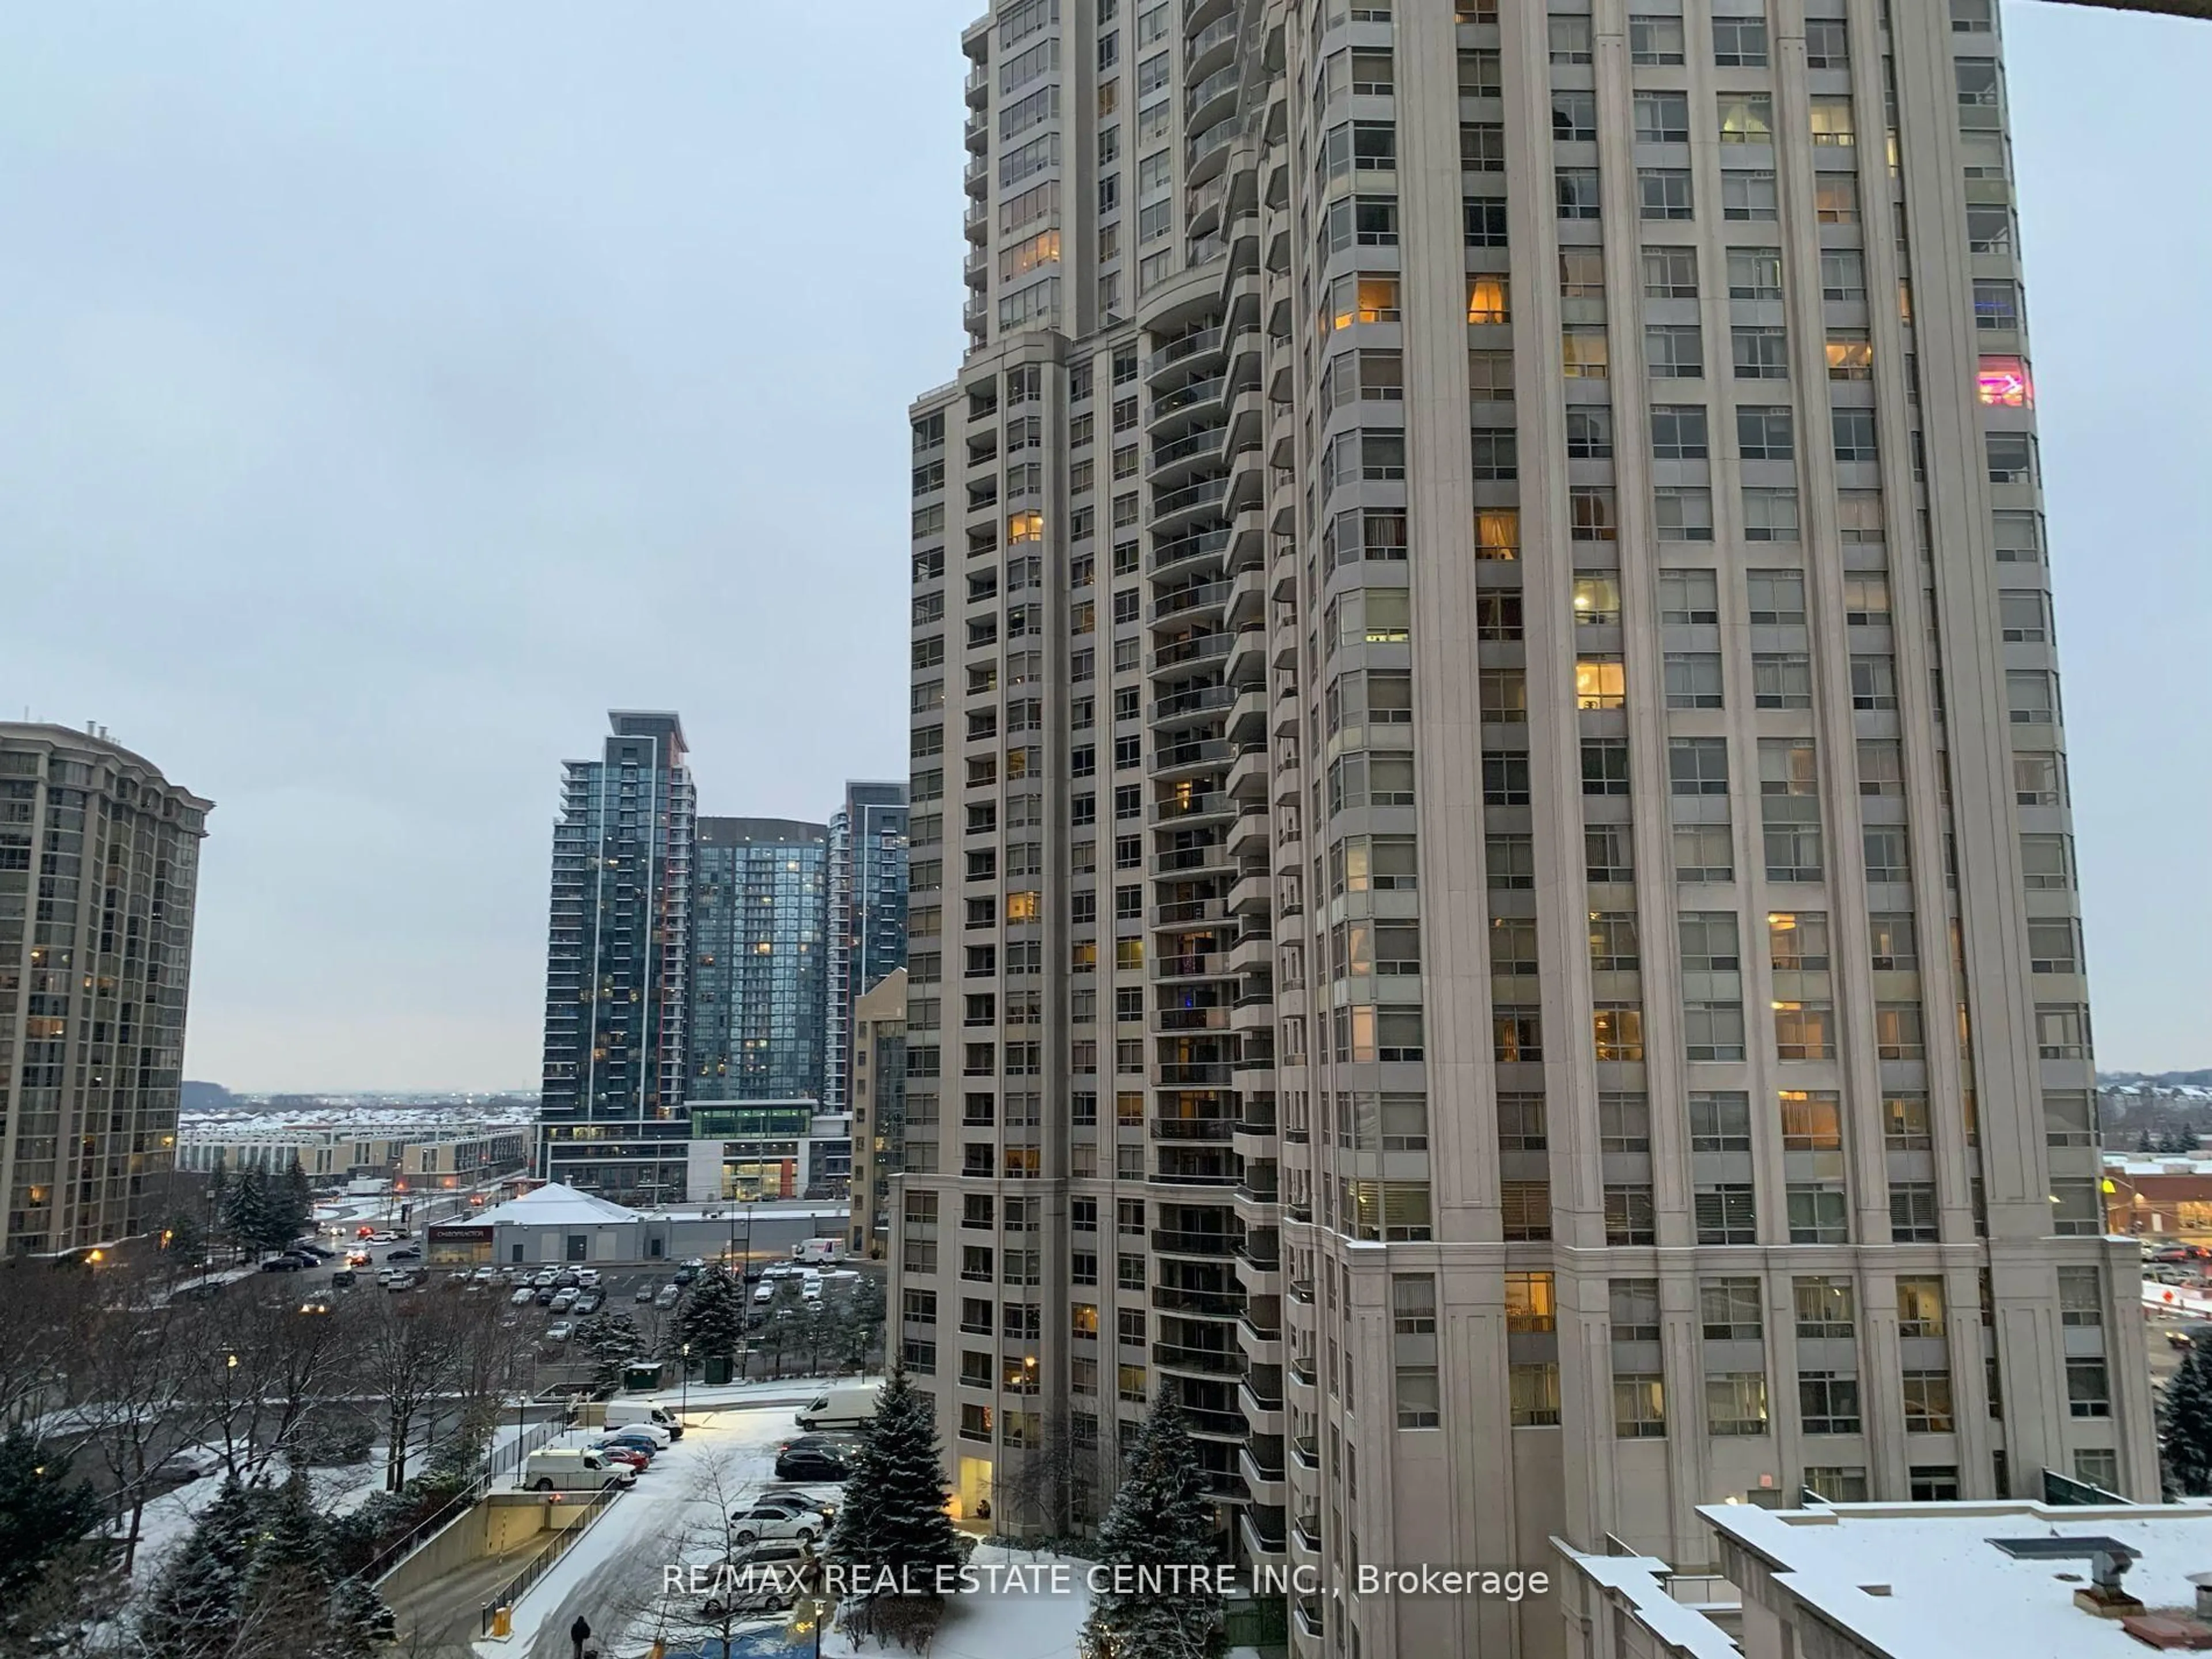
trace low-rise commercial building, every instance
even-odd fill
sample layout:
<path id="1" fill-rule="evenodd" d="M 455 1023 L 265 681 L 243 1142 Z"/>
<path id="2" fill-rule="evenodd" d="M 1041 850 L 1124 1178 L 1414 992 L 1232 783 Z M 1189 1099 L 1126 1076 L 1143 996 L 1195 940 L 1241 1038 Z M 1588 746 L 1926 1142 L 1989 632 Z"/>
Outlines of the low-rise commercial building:
<path id="1" fill-rule="evenodd" d="M 2108 1232 L 2142 1237 L 2212 1236 L 2212 1158 L 2141 1155 L 2128 1157 L 2115 1155 L 2105 1158 L 2102 1194 Z"/>
<path id="2" fill-rule="evenodd" d="M 1952 1659 L 1972 1654 L 2015 1659 L 2116 1659 L 2151 1650 L 2212 1646 L 2212 1616 L 2200 1612 L 2200 1581 L 2212 1579 L 2212 1506 L 2118 1504 L 2081 1507 L 2023 1502 L 1826 1504 L 1778 1511 L 1746 1504 L 1707 1504 L 1697 1511 L 1713 1535 L 1712 1569 L 1680 1575 L 1654 1557 L 1584 1553 L 1553 1539 L 1565 1567 L 1559 1588 L 1569 1659 Z"/>
<path id="3" fill-rule="evenodd" d="M 848 1211 L 841 1204 L 719 1202 L 636 1211 L 563 1185 L 550 1183 L 483 1213 L 430 1226 L 425 1258 L 432 1265 L 558 1265 L 629 1266 L 697 1260 L 737 1261 L 788 1258 L 796 1246 L 813 1237 L 840 1237 L 845 1231 Z"/>

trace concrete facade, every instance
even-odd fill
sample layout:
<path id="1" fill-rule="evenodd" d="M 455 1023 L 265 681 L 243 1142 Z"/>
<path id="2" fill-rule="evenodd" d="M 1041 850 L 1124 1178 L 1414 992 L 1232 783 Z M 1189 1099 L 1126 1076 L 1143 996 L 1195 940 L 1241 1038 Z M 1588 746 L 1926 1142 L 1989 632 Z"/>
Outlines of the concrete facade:
<path id="1" fill-rule="evenodd" d="M 1103 1455 L 1163 1389 L 1182 1399 L 1237 1558 L 1340 1579 L 1356 1563 L 1542 1563 L 1553 1535 L 1695 1564 L 1713 1547 L 1698 1505 L 1799 1484 L 1876 1499 L 2035 1492 L 2046 1467 L 2142 1498 L 2156 1491 L 2150 1394 L 2133 1348 L 2135 1251 L 2100 1237 L 2090 1048 L 1999 42 L 1990 6 L 1741 0 L 1633 14 L 1621 0 L 1526 6 L 1298 0 L 1001 0 L 968 29 L 969 351 L 957 380 L 915 401 L 906 1170 L 893 1180 L 893 1306 L 906 1358 L 935 1395 L 958 1503 L 988 1498 L 1056 1419 Z M 1295 1597 L 1293 1653 L 1560 1652 L 1556 1608 L 1477 1599 Z"/>
<path id="2" fill-rule="evenodd" d="M 78 732 L 55 725 L 0 722 L 0 1253 L 57 1253 L 124 1239 L 160 1224 L 141 1206 L 149 1179 L 173 1168 L 195 916 L 198 849 L 213 804 L 168 782 L 151 763 L 110 741 L 104 731 Z"/>

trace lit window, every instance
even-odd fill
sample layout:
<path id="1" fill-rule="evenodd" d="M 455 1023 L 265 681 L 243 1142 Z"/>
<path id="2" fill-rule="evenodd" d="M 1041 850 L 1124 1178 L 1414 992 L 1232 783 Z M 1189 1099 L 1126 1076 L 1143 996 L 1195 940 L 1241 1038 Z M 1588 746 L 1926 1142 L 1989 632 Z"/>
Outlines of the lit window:
<path id="1" fill-rule="evenodd" d="M 1510 320 L 1507 280 L 1502 274 L 1483 274 L 1469 277 L 1468 320 L 1471 324 L 1504 324 Z"/>
<path id="2" fill-rule="evenodd" d="M 1625 707 L 1625 667 L 1621 659 L 1584 659 L 1577 661 L 1576 672 L 1577 708 L 1587 710 L 1620 709 Z"/>
<path id="3" fill-rule="evenodd" d="M 1978 400 L 1984 405 L 2016 408 L 2033 407 L 2033 384 L 2026 361 L 2016 356 L 1984 356 L 1979 358 L 1977 383 Z"/>

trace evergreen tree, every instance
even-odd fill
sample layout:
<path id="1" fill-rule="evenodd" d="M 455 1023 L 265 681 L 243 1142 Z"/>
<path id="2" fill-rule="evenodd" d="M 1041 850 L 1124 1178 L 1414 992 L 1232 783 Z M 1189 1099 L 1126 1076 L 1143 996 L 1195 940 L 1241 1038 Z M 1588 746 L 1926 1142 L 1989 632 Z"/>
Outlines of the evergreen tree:
<path id="1" fill-rule="evenodd" d="M 592 1358 L 594 1386 L 605 1389 L 619 1386 L 626 1366 L 647 1352 L 647 1344 L 627 1311 L 605 1311 L 587 1316 L 577 1328 L 574 1339 Z"/>
<path id="2" fill-rule="evenodd" d="M 138 1632 L 145 1650 L 154 1659 L 203 1659 L 229 1653 L 236 1644 L 246 1575 L 251 1569 L 259 1522 L 252 1496 L 233 1477 L 203 1512 L 186 1546 L 173 1556 L 155 1584 Z"/>
<path id="3" fill-rule="evenodd" d="M 180 1274 L 198 1272 L 208 1254 L 208 1240 L 198 1218 L 189 1211 L 179 1211 L 169 1219 L 164 1247 L 171 1273 Z"/>
<path id="4" fill-rule="evenodd" d="M 225 1217 L 230 1231 L 242 1246 L 261 1252 L 271 1251 L 288 1244 L 296 1237 L 281 1194 L 272 1193 L 267 1176 L 258 1166 L 249 1166 L 228 1188 Z"/>
<path id="5" fill-rule="evenodd" d="M 1208 1498 L 1198 1454 L 1174 1400 L 1164 1391 L 1154 1401 L 1127 1460 L 1127 1475 L 1099 1531 L 1099 1564 L 1105 1567 L 1146 1571 L 1209 1567 L 1216 1559 L 1212 1506 Z M 1222 1613 L 1218 1595 L 1177 1583 L 1172 1573 L 1158 1572 L 1152 1582 L 1108 1583 L 1097 1592 L 1079 1641 L 1084 1659 L 1202 1659 L 1222 1651 Z"/>
<path id="6" fill-rule="evenodd" d="M 70 1481 L 70 1459 L 58 1451 L 43 1448 L 27 1429 L 18 1425 L 0 1439 L 0 1610 L 9 1607 L 37 1581 L 51 1561 L 100 1526 L 105 1508 L 89 1484 Z"/>
<path id="7" fill-rule="evenodd" d="M 286 1174 L 281 1194 L 281 1208 L 290 1230 L 285 1238 L 287 1243 L 312 1232 L 313 1228 L 313 1196 L 307 1176 L 295 1152 Z"/>
<path id="8" fill-rule="evenodd" d="M 249 1610 L 248 1620 L 256 1631 L 307 1632 L 321 1621 L 332 1588 L 325 1561 L 325 1543 L 304 1473 L 295 1468 L 283 1487 L 269 1498 L 241 1587 L 242 1601 Z"/>
<path id="9" fill-rule="evenodd" d="M 2201 1345 L 2192 1343 L 2176 1373 L 2166 1385 L 2159 1411 L 2160 1463 L 2164 1494 L 2171 1499 L 2212 1495 L 2212 1358 Z"/>
<path id="10" fill-rule="evenodd" d="M 2150 1129 L 2145 1127 L 2139 1135 L 2136 1150 L 2141 1153 L 2152 1155 L 2157 1149 L 2154 1143 Z"/>
<path id="11" fill-rule="evenodd" d="M 933 1416 L 927 1397 L 915 1391 L 902 1365 L 895 1369 L 879 1395 L 877 1413 L 863 1432 L 852 1460 L 853 1475 L 824 1551 L 830 1559 L 862 1572 L 879 1589 L 860 1600 L 873 1601 L 886 1579 L 922 1598 L 936 1600 L 938 1569 L 956 1569 L 963 1558 L 950 1516 Z"/>
<path id="12" fill-rule="evenodd" d="M 670 1350 L 688 1342 L 695 1357 L 733 1358 L 742 1342 L 744 1327 L 745 1294 L 744 1284 L 719 1266 L 708 1267 L 694 1283 L 675 1320 Z"/>
<path id="13" fill-rule="evenodd" d="M 228 1231 L 228 1210 L 230 1194 L 230 1181 L 225 1156 L 219 1149 L 210 1167 L 203 1200 L 204 1227 L 210 1237 Z"/>

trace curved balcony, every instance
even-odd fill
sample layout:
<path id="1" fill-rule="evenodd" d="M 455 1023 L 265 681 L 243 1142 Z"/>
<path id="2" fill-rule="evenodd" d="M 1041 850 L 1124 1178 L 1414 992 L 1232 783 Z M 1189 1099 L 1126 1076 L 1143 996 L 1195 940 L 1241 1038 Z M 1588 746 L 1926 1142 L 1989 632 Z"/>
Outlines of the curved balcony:
<path id="1" fill-rule="evenodd" d="M 1212 366 L 1219 355 L 1225 337 L 1223 327 L 1218 325 L 1191 331 L 1163 343 L 1146 360 L 1144 372 L 1148 384 L 1179 368 L 1183 371 L 1177 386 L 1192 378 L 1197 371 Z"/>
<path id="2" fill-rule="evenodd" d="M 1184 25 L 1187 31 L 1198 31 L 1224 15 L 1233 15 L 1237 9 L 1235 0 L 1191 0 L 1185 9 Z"/>
<path id="3" fill-rule="evenodd" d="M 989 258 L 988 249 L 977 248 L 968 254 L 963 262 L 963 281 L 969 288 L 981 289 L 988 288 L 988 282 Z"/>
<path id="4" fill-rule="evenodd" d="M 1193 429 L 1168 442 L 1156 444 L 1152 453 L 1151 480 L 1156 487 L 1176 482 L 1187 474 L 1224 464 L 1228 453 L 1228 422 L 1224 421 Z"/>
<path id="5" fill-rule="evenodd" d="M 1253 1444 L 1249 1443 L 1240 1449 L 1240 1473 L 1253 1500 L 1256 1502 L 1279 1504 L 1285 1498 L 1285 1470 L 1279 1458 L 1271 1468 L 1255 1456 Z"/>
<path id="6" fill-rule="evenodd" d="M 970 204 L 963 216 L 963 233 L 970 242 L 984 243 L 988 241 L 991 216 L 988 202 L 975 202 Z"/>
<path id="7" fill-rule="evenodd" d="M 1233 10 L 1206 26 L 1190 38 L 1186 46 L 1185 82 L 1195 83 L 1234 58 L 1239 18 Z"/>
<path id="8" fill-rule="evenodd" d="M 1243 1358 L 1241 1351 L 1212 1349 L 1177 1344 L 1156 1343 L 1152 1346 L 1152 1362 L 1161 1370 L 1210 1377 L 1241 1376 L 1243 1373 Z"/>
<path id="9" fill-rule="evenodd" d="M 1147 811 L 1148 822 L 1154 826 L 1201 826 L 1224 822 L 1238 811 L 1235 803 L 1220 792 L 1205 792 L 1180 795 L 1164 800 L 1154 800 Z M 1164 718 L 1159 711 L 1165 706 L 1185 697 L 1208 694 L 1228 687 L 1208 687 L 1197 693 L 1184 692 L 1155 702 L 1155 720 Z"/>
<path id="10" fill-rule="evenodd" d="M 1228 915 L 1226 902 L 1218 897 L 1174 900 L 1152 907 L 1151 925 L 1154 931 L 1183 929 L 1225 922 Z M 1161 1025 L 1160 1030 L 1225 1030 L 1227 1026 L 1226 1010 L 1216 1009 L 1203 1011 L 1224 1016 L 1218 1022 L 1186 1027 Z"/>
<path id="11" fill-rule="evenodd" d="M 1249 623 L 1235 631 L 1232 646 L 1226 654 L 1224 678 L 1232 683 L 1247 684 L 1265 678 L 1267 662 L 1267 631 L 1262 624 Z"/>
<path id="12" fill-rule="evenodd" d="M 1194 422 L 1218 414 L 1230 389 L 1226 374 L 1218 374 L 1190 382 L 1152 400 L 1147 428 L 1157 441 L 1171 432 L 1178 432 Z"/>
<path id="13" fill-rule="evenodd" d="M 1264 808 L 1243 807 L 1224 793 L 1223 798 L 1230 800 L 1237 811 L 1226 839 L 1229 853 L 1240 860 L 1255 853 L 1267 853 L 1273 845 L 1272 814 Z"/>
<path id="14" fill-rule="evenodd" d="M 1173 1285 L 1156 1285 L 1152 1292 L 1152 1304 L 1156 1310 L 1183 1317 L 1233 1320 L 1240 1318 L 1246 1301 L 1241 1291 L 1230 1290 L 1197 1290 Z"/>
<path id="15" fill-rule="evenodd" d="M 965 80 L 964 94 L 967 103 L 972 107 L 979 107 L 987 103 L 991 81 L 990 67 L 987 64 L 978 64 L 970 70 Z"/>
<path id="16" fill-rule="evenodd" d="M 1156 878 L 1187 881 L 1209 880 L 1225 881 L 1234 874 L 1235 867 L 1221 842 L 1215 842 L 1158 853 L 1150 862 L 1150 873 Z"/>
<path id="17" fill-rule="evenodd" d="M 1206 478 L 1153 497 L 1151 526 L 1156 534 L 1166 533 L 1195 522 L 1200 516 L 1214 511 L 1228 496 L 1231 481 L 1226 476 Z"/>
<path id="18" fill-rule="evenodd" d="M 1200 951 L 1175 954 L 1163 953 L 1155 969 L 1155 978 L 1164 981 L 1203 981 L 1229 978 L 1224 957 L 1218 952 Z"/>
<path id="19" fill-rule="evenodd" d="M 1150 608 L 1147 618 L 1154 623 L 1185 617 L 1199 609 L 1218 609 L 1227 602 L 1231 590 L 1231 583 L 1218 580 L 1173 589 L 1156 599 Z"/>
<path id="20" fill-rule="evenodd" d="M 1224 1117 L 1176 1118 L 1157 1117 L 1150 1121 L 1150 1136 L 1152 1139 L 1227 1146 L 1233 1137 L 1235 1120 Z M 1163 1076 L 1158 1079 L 1162 1086 L 1220 1086 L 1226 1082 L 1231 1068 L 1226 1063 L 1155 1066 L 1156 1072 L 1201 1072 L 1213 1074 L 1204 1078 L 1174 1079 Z"/>
<path id="21" fill-rule="evenodd" d="M 1227 658 L 1235 637 L 1226 633 L 1210 633 L 1170 642 L 1157 648 L 1152 655 L 1150 672 L 1156 674 L 1180 669 L 1185 670 L 1216 664 Z"/>
<path id="22" fill-rule="evenodd" d="M 1190 143 L 1186 176 L 1188 183 L 1194 185 L 1214 176 L 1225 164 L 1229 149 L 1238 128 L 1233 118 L 1235 112 L 1235 88 L 1231 86 L 1227 100 L 1216 99 L 1214 106 L 1220 112 L 1212 115 L 1212 125 L 1199 132 Z"/>
<path id="23" fill-rule="evenodd" d="M 1255 1561 L 1273 1565 L 1284 1560 L 1286 1544 L 1283 1508 L 1255 1502 L 1237 1512 L 1246 1552 Z"/>
<path id="24" fill-rule="evenodd" d="M 1221 737 L 1185 740 L 1158 750 L 1152 757 L 1152 774 L 1156 780 L 1166 781 L 1221 769 L 1237 758 L 1238 746 Z M 1208 871 L 1218 869 L 1225 875 L 1228 863 L 1224 856 L 1207 865 Z"/>
<path id="25" fill-rule="evenodd" d="M 1220 562 L 1226 550 L 1231 535 L 1226 527 L 1200 532 L 1162 543 L 1156 543 L 1149 563 L 1149 574 L 1161 579 L 1182 573 L 1187 568 L 1195 570 L 1200 561 Z"/>

